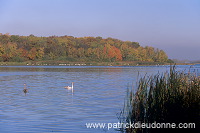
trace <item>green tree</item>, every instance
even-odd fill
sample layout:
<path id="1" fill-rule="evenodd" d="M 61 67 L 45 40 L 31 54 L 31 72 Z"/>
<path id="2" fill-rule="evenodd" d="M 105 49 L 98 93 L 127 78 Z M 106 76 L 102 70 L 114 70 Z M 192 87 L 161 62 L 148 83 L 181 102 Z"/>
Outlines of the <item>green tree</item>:
<path id="1" fill-rule="evenodd" d="M 16 43 L 8 42 L 8 43 L 4 45 L 4 52 L 2 56 L 3 60 L 5 61 L 9 61 L 11 58 L 16 56 L 17 54 L 17 44 Z"/>
<path id="2" fill-rule="evenodd" d="M 2 44 L 0 44 L 0 57 L 4 54 L 5 50 Z"/>
<path id="3" fill-rule="evenodd" d="M 44 54 L 44 48 L 40 47 L 42 48 L 38 48 L 36 51 L 36 58 L 41 60 L 42 58 L 43 60 Z"/>

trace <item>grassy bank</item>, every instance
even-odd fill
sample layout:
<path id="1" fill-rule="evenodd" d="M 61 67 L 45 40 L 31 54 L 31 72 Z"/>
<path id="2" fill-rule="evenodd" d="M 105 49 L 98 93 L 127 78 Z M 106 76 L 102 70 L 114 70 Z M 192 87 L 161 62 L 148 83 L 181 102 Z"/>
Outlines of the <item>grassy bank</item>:
<path id="1" fill-rule="evenodd" d="M 145 123 L 174 123 L 177 125 L 180 123 L 195 123 L 195 129 L 191 129 L 191 132 L 196 132 L 199 125 L 200 115 L 200 78 L 193 73 L 189 73 L 181 72 L 176 71 L 175 67 L 171 67 L 170 73 L 160 74 L 148 77 L 144 77 L 139 80 L 137 88 L 137 92 L 132 89 L 128 91 L 124 107 L 119 117 L 120 123 L 138 123 L 136 122 Z M 120 131 L 128 133 L 151 133 L 164 132 L 170 129 L 140 128 L 121 128 Z M 171 133 L 176 130 L 170 130 Z"/>

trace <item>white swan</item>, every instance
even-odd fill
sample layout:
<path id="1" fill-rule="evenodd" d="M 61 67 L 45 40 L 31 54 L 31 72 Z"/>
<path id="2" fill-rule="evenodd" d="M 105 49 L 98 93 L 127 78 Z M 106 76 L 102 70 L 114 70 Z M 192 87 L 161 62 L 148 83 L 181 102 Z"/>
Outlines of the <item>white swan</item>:
<path id="1" fill-rule="evenodd" d="M 69 86 L 63 87 L 69 90 L 72 90 L 72 94 L 73 92 L 74 81 L 73 83 L 72 81 L 72 86 L 71 87 Z"/>

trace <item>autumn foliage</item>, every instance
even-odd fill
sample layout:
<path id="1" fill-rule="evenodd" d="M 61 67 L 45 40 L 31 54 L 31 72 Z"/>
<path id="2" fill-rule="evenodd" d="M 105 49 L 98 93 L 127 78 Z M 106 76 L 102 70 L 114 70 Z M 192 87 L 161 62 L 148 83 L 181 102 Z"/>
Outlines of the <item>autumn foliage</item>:
<path id="1" fill-rule="evenodd" d="M 6 62 L 7 61 L 16 61 L 21 62 L 29 60 L 54 60 L 77 61 L 93 61 L 100 62 L 105 61 L 109 62 L 122 61 L 136 61 L 159 62 L 165 62 L 169 60 L 166 54 L 163 50 L 156 49 L 152 47 L 144 47 L 140 46 L 138 42 L 122 41 L 117 39 L 109 38 L 104 39 L 101 37 L 79 37 L 79 38 L 71 36 L 63 36 L 37 37 L 33 35 L 27 36 L 22 36 L 5 34 L 0 34 L 0 61 Z"/>

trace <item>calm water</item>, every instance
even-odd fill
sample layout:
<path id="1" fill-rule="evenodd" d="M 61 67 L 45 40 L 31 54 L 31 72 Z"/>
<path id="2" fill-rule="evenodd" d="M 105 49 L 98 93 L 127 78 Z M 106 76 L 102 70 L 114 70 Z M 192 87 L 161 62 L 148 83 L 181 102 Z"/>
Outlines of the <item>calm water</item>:
<path id="1" fill-rule="evenodd" d="M 25 66 L 15 67 L 0 67 L 0 132 L 8 132 L 12 133 L 17 132 L 60 132 L 87 133 L 94 132 L 98 133 L 107 132 L 105 133 L 114 132 L 118 132 L 113 129 L 107 130 L 107 128 L 103 129 L 88 129 L 84 124 L 93 122 L 100 123 L 118 123 L 117 115 L 123 107 L 124 97 L 125 97 L 127 88 L 133 85 L 137 78 L 138 72 L 142 75 L 146 74 L 153 74 L 158 72 L 169 71 L 169 66 L 149 67 L 86 67 L 42 66 Z M 63 88 L 65 86 L 71 85 L 71 81 L 75 83 L 73 96 L 71 92 Z M 23 92 L 23 83 L 26 83 L 29 91 L 26 95 Z M 191 66 L 179 66 L 178 69 L 187 69 Z M 197 65 L 196 69 L 200 69 Z"/>

